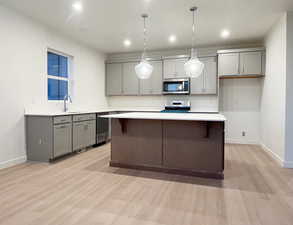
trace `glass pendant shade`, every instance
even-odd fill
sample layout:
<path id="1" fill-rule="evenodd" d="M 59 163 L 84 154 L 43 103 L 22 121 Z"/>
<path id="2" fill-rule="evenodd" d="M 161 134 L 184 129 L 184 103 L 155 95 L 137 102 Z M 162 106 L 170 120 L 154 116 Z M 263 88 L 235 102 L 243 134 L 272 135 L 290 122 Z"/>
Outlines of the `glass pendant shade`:
<path id="1" fill-rule="evenodd" d="M 141 79 L 149 79 L 153 71 L 153 66 L 146 61 L 147 60 L 142 59 L 140 63 L 139 64 L 135 66 L 135 71 L 137 75 L 138 78 Z"/>
<path id="2" fill-rule="evenodd" d="M 199 60 L 197 56 L 194 52 L 194 50 L 192 50 L 192 52 L 190 60 L 185 63 L 184 68 L 187 75 L 188 76 L 194 78 L 198 77 L 202 74 L 204 67 L 204 63 L 203 63 Z"/>

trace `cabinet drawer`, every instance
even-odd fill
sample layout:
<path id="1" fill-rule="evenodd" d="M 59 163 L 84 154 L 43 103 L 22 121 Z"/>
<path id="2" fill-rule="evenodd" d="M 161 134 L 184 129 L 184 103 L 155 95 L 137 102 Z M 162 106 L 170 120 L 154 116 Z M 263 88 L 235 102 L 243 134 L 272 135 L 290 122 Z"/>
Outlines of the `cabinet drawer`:
<path id="1" fill-rule="evenodd" d="M 81 115 L 77 115 L 73 116 L 73 121 L 76 121 L 74 122 L 79 121 L 94 120 L 96 119 L 96 114 L 85 114 Z"/>
<path id="2" fill-rule="evenodd" d="M 96 114 L 88 114 L 88 120 L 95 120 L 96 118 Z"/>
<path id="3" fill-rule="evenodd" d="M 53 121 L 54 119 L 54 124 L 69 123 L 72 121 L 72 117 L 70 116 L 57 116 L 59 117 L 54 117 L 54 118 Z"/>

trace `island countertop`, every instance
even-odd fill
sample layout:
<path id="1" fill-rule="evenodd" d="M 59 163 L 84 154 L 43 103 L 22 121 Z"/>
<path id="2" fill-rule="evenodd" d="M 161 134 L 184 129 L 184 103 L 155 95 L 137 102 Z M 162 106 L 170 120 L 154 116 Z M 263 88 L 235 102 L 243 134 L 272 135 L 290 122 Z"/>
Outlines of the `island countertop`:
<path id="1" fill-rule="evenodd" d="M 163 113 L 157 112 L 159 113 L 153 112 L 134 112 L 130 113 L 124 113 L 101 116 L 105 118 L 128 119 L 136 119 L 157 120 L 176 120 L 195 121 L 218 121 L 216 122 L 226 121 L 226 119 L 223 115 L 216 113 Z"/>

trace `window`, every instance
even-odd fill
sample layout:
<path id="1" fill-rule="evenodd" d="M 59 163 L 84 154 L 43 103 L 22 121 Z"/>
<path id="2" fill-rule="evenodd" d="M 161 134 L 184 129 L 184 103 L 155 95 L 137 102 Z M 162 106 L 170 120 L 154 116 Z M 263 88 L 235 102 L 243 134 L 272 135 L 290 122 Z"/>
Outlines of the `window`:
<path id="1" fill-rule="evenodd" d="M 50 51 L 48 51 L 47 54 L 47 61 L 48 69 L 47 67 L 48 81 L 48 100 L 63 100 L 66 95 L 68 95 L 69 73 L 69 57 L 64 56 Z"/>

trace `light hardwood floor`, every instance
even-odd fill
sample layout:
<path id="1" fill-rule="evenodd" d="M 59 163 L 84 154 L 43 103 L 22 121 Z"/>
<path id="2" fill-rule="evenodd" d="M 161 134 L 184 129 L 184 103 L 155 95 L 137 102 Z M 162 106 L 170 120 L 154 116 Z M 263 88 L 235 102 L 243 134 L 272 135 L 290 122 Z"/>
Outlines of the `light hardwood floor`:
<path id="1" fill-rule="evenodd" d="M 293 170 L 282 168 L 257 146 L 245 145 L 226 145 L 226 162 L 225 177 L 223 181 L 151 172 L 112 168 L 108 167 L 110 148 L 109 144 L 53 164 L 37 163 L 26 163 L 8 169 L 0 170 L 0 225 L 57 225 L 61 224 L 72 225 L 227 225 L 293 225 Z"/>

